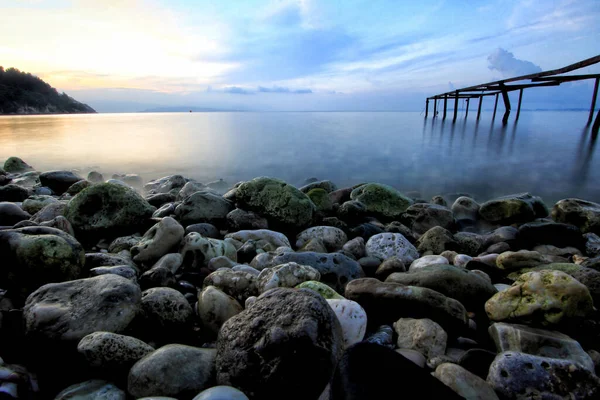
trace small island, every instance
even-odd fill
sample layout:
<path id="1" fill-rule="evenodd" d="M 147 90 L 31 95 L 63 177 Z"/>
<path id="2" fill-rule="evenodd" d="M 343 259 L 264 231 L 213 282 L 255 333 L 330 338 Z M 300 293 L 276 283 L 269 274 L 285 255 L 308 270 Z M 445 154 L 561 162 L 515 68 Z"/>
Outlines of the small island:
<path id="1" fill-rule="evenodd" d="M 59 94 L 57 90 L 41 79 L 29 73 L 23 72 L 15 68 L 9 68 L 5 70 L 0 65 L 0 115 L 50 114 L 89 113 L 96 113 L 95 110 L 86 104 L 77 101 L 69 96 L 65 93 Z"/>

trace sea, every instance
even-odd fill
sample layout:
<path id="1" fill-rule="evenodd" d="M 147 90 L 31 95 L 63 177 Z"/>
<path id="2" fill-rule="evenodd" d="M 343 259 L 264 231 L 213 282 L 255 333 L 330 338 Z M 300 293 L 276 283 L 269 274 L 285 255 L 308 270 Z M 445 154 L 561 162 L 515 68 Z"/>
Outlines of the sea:
<path id="1" fill-rule="evenodd" d="M 100 171 L 107 180 L 114 174 L 138 173 L 146 181 L 168 175 L 179 174 L 205 183 L 220 179 L 232 184 L 260 176 L 276 177 L 299 186 L 308 178 L 331 179 L 339 188 L 366 182 L 378 182 L 390 185 L 412 196 L 428 200 L 435 195 L 468 194 L 480 202 L 502 195 L 525 192 L 540 196 L 549 205 L 563 198 L 576 197 L 600 203 L 600 154 L 587 122 L 588 113 L 576 111 L 522 111 L 518 122 L 512 114 L 507 124 L 502 126 L 501 113 L 494 119 L 491 112 L 482 112 L 479 121 L 472 109 L 470 114 L 460 111 L 454 124 L 450 113 L 447 119 L 427 117 L 418 112 L 219 112 L 14 116 L 0 116 L 0 162 L 11 156 L 19 156 L 39 171 L 56 170 L 75 170 L 85 177 L 90 170 Z"/>

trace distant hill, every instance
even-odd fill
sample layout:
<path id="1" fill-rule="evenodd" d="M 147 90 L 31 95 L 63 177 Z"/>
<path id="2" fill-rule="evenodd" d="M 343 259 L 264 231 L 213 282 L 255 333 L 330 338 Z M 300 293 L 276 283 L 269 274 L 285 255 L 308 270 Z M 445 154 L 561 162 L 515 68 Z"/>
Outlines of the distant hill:
<path id="1" fill-rule="evenodd" d="M 59 94 L 58 91 L 39 78 L 29 73 L 22 72 L 14 68 L 9 68 L 5 70 L 0 65 L 0 114 L 51 114 L 74 113 L 95 113 L 96 111 L 89 106 L 79 102 L 70 97 L 66 93 Z"/>

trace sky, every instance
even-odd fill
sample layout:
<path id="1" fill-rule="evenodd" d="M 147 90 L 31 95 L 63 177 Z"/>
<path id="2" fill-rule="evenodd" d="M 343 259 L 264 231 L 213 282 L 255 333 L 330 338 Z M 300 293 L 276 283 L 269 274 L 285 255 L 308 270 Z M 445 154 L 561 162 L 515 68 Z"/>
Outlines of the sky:
<path id="1" fill-rule="evenodd" d="M 128 112 L 160 107 L 201 107 L 227 110 L 302 111 L 403 110 L 422 111 L 427 96 L 462 87 L 532 72 L 557 68 L 600 54 L 600 0 L 409 0 L 91 0 L 0 0 L 0 65 L 33 73 L 57 88 L 103 112 Z M 527 90 L 523 108 L 589 107 L 594 81 L 583 81 L 562 86 L 558 89 Z M 600 73 L 600 68 L 597 64 L 577 73 Z"/>

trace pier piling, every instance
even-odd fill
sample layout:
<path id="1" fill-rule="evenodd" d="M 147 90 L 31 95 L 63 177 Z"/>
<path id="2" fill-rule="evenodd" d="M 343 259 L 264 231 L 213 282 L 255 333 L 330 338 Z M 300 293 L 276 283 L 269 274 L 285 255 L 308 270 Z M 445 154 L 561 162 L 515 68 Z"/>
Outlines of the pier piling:
<path id="1" fill-rule="evenodd" d="M 481 110 L 482 106 L 483 95 L 479 97 L 479 101 L 477 115 L 476 121 L 480 119 Z"/>
<path id="2" fill-rule="evenodd" d="M 600 78 L 596 78 L 593 93 L 591 105 L 588 120 L 588 124 L 591 123 L 593 116 L 594 111 L 597 98 L 597 95 Z"/>
<path id="3" fill-rule="evenodd" d="M 518 104 L 517 113 L 515 119 L 516 122 L 519 119 L 521 108 L 522 97 L 523 93 L 523 89 L 520 89 L 519 91 L 519 95 Z"/>

